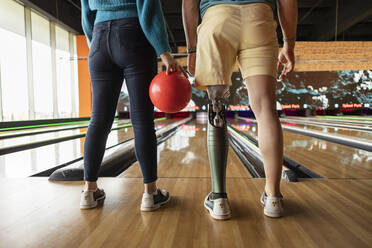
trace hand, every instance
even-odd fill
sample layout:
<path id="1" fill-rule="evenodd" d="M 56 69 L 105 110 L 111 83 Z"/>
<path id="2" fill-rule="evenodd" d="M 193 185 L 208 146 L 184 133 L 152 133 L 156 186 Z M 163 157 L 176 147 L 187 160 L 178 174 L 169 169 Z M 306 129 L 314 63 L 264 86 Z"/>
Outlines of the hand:
<path id="1" fill-rule="evenodd" d="M 170 72 L 174 72 L 179 71 L 184 73 L 184 71 L 182 68 L 172 56 L 172 55 L 167 51 L 160 55 L 160 57 L 162 61 L 166 67 L 166 74 L 168 75 Z"/>
<path id="2" fill-rule="evenodd" d="M 294 68 L 295 63 L 294 50 L 294 44 L 291 46 L 286 43 L 285 43 L 282 49 L 279 54 L 278 59 L 277 69 L 279 73 L 282 70 L 281 74 L 279 78 L 282 78 L 288 75 L 288 73 L 292 72 Z"/>
<path id="3" fill-rule="evenodd" d="M 187 62 L 187 68 L 190 73 L 194 76 L 195 76 L 195 71 L 196 57 L 196 53 L 190 53 L 189 55 L 188 53 Z"/>

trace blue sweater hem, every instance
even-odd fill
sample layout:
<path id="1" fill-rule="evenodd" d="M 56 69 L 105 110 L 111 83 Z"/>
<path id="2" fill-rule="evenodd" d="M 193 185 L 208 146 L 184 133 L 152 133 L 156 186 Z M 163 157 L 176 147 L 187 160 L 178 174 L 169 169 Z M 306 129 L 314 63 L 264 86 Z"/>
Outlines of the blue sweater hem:
<path id="1" fill-rule="evenodd" d="M 97 11 L 95 20 L 95 24 L 101 22 L 107 21 L 120 19 L 125 18 L 129 18 L 138 17 L 137 10 L 135 6 L 134 7 L 133 9 L 119 10 L 112 11 L 108 10 L 101 10 Z"/>
<path id="2" fill-rule="evenodd" d="M 100 22 L 128 18 L 138 17 L 142 29 L 146 37 L 157 53 L 159 55 L 167 51 L 172 52 L 169 44 L 168 37 L 160 0 L 81 0 L 82 10 L 82 27 L 87 38 L 88 46 L 90 46 L 94 24 Z"/>

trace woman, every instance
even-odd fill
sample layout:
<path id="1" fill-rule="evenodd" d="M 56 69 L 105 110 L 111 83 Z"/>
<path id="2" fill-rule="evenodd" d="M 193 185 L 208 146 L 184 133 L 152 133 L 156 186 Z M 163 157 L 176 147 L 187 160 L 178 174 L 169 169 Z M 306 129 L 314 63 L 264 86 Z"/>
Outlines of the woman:
<path id="1" fill-rule="evenodd" d="M 232 83 L 231 75 L 237 59 L 243 79 L 247 86 L 250 105 L 255 115 L 258 125 L 258 141 L 266 176 L 266 185 L 260 200 L 264 208 L 264 215 L 271 217 L 280 217 L 283 213 L 283 199 L 280 189 L 280 184 L 283 160 L 283 141 L 281 125 L 276 110 L 276 79 L 278 71 L 281 71 L 280 77 L 285 76 L 293 70 L 295 62 L 294 52 L 298 12 L 297 7 L 297 0 L 276 0 L 279 20 L 282 28 L 284 46 L 278 55 L 278 44 L 276 30 L 277 24 L 274 18 L 273 10 L 275 5 L 275 0 L 183 0 L 183 19 L 188 51 L 188 68 L 191 74 L 195 74 L 195 79 L 198 83 L 198 87 L 207 91 L 213 106 L 210 111 L 210 116 L 214 116 L 223 111 L 222 101 L 228 94 L 229 87 Z M 212 174 L 212 191 L 205 199 L 204 205 L 214 219 L 231 219 L 231 211 L 226 190 L 226 162 L 228 147 L 226 123 L 221 121 L 217 124 L 210 121 L 208 125 L 208 149 Z M 199 13 L 198 9 L 200 9 L 202 20 L 201 24 L 197 29 Z"/>
<path id="2" fill-rule="evenodd" d="M 98 201 L 105 198 L 104 190 L 98 188 L 96 183 L 100 166 L 103 156 L 108 135 L 113 122 L 118 98 L 124 78 L 130 95 L 130 110 L 135 140 L 135 152 L 140 165 L 143 176 L 144 190 L 141 207 L 141 211 L 153 211 L 169 201 L 170 197 L 168 191 L 157 189 L 156 185 L 157 175 L 157 146 L 153 118 L 153 106 L 149 97 L 149 85 L 157 70 L 157 54 L 167 68 L 167 73 L 181 69 L 171 55 L 163 14 L 159 0 L 81 0 L 82 8 L 82 25 L 90 48 L 89 55 L 89 68 L 92 87 L 92 114 L 84 145 L 84 173 L 85 187 L 81 194 L 80 209 L 87 209 L 96 207 Z"/>

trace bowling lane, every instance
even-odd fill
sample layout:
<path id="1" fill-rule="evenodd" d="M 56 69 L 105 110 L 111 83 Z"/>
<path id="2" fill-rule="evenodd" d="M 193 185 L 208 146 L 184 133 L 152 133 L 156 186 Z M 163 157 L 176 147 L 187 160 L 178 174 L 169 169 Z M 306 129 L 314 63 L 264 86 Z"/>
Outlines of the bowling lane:
<path id="1" fill-rule="evenodd" d="M 344 121 L 364 122 L 371 122 L 372 120 L 372 116 L 358 116 L 354 115 L 347 116 L 349 115 L 337 116 L 323 116 L 320 115 L 315 117 L 315 118 L 320 119 L 331 120 L 335 120 L 335 121 L 339 120 Z"/>
<path id="2" fill-rule="evenodd" d="M 372 153 L 370 152 L 350 147 L 307 136 L 302 135 L 283 130 L 284 142 L 284 155 L 299 163 L 318 174 L 324 177 L 331 178 L 372 178 Z M 257 139 L 257 134 L 258 128 L 256 124 L 242 120 L 230 119 L 228 123 L 237 129 Z"/>
<path id="3" fill-rule="evenodd" d="M 28 130 L 24 130 L 10 133 L 6 133 L 5 135 L 14 134 L 20 134 L 24 133 L 29 135 L 18 137 L 2 139 L 0 135 L 0 140 L 4 140 L 0 144 L 0 148 L 24 144 L 32 142 L 42 141 L 60 137 L 62 137 L 79 134 L 85 132 L 86 132 L 89 122 L 83 125 L 75 125 L 59 127 L 50 127 L 46 129 L 45 128 L 32 130 L 32 131 Z M 116 121 L 111 128 L 116 128 L 119 126 L 131 125 L 129 120 L 122 120 L 119 122 Z M 32 134 L 35 132 L 39 132 L 48 131 L 48 132 L 37 134 Z M 60 130 L 61 128 L 65 129 L 71 127 L 75 129 L 64 130 Z"/>
<path id="4" fill-rule="evenodd" d="M 68 162 L 83 157 L 83 149 L 85 138 L 75 139 L 66 141 L 33 149 L 31 149 L 0 156 L 0 178 L 5 177 L 26 177 Z M 133 132 L 131 127 L 113 131 L 109 134 L 106 146 L 106 148 L 113 146 L 117 144 L 133 138 Z M 171 120 L 166 119 L 155 123 L 155 126 L 157 130 L 178 120 Z M 86 132 L 87 128 L 80 130 L 70 130 L 70 135 L 82 132 Z M 5 142 L 10 142 L 5 140 L 0 140 L 0 146 L 3 147 Z M 32 143 L 32 136 L 27 136 L 30 140 Z M 57 131 L 55 138 L 59 137 Z"/>
<path id="5" fill-rule="evenodd" d="M 207 133 L 207 125 L 196 120 L 193 120 L 180 128 L 180 130 L 170 138 L 158 146 L 158 178 L 209 178 L 210 174 L 207 147 L 206 141 Z M 229 147 L 229 153 L 227 163 L 227 178 L 251 178 L 251 176 L 231 147 Z M 138 162 L 137 162 L 119 176 L 120 177 L 133 178 L 142 178 Z"/>
<path id="6" fill-rule="evenodd" d="M 322 123 L 320 122 L 331 124 L 344 124 L 359 127 L 372 127 L 372 118 L 366 118 L 361 120 L 357 119 L 339 118 L 329 118 L 317 116 L 318 117 L 294 117 L 288 116 L 290 117 L 286 117 L 283 119 L 289 119 L 305 121 L 317 122 Z M 332 116 L 335 117 L 337 116 Z"/>
<path id="7" fill-rule="evenodd" d="M 89 120 L 84 120 L 86 121 L 64 122 L 58 123 L 42 124 L 40 125 L 24 126 L 8 128 L 0 128 L 0 139 L 7 138 L 7 136 L 12 135 L 16 135 L 20 134 L 31 135 L 35 133 L 44 132 L 52 132 L 61 131 L 67 129 L 72 129 L 77 128 L 75 129 L 83 128 L 87 127 L 89 124 Z M 113 127 L 117 127 L 119 125 L 130 122 L 126 119 L 120 120 L 115 119 L 113 125 Z"/>
<path id="8" fill-rule="evenodd" d="M 355 130 L 351 129 L 334 127 L 325 126 L 321 126 L 321 124 L 317 125 L 309 124 L 301 124 L 290 122 L 282 122 L 283 125 L 288 126 L 305 129 L 306 130 L 310 130 L 319 131 L 325 133 L 339 135 L 345 136 L 351 138 L 356 139 L 367 142 L 372 142 L 372 132 Z"/>

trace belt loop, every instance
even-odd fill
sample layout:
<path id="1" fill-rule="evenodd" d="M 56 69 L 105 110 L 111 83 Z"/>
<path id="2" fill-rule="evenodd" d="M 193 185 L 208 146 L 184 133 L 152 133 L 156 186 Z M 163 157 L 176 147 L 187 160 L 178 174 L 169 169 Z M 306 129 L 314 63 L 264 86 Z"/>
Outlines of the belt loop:
<path id="1" fill-rule="evenodd" d="M 108 25 L 108 31 L 110 31 L 111 30 L 112 20 L 109 20 Z"/>

